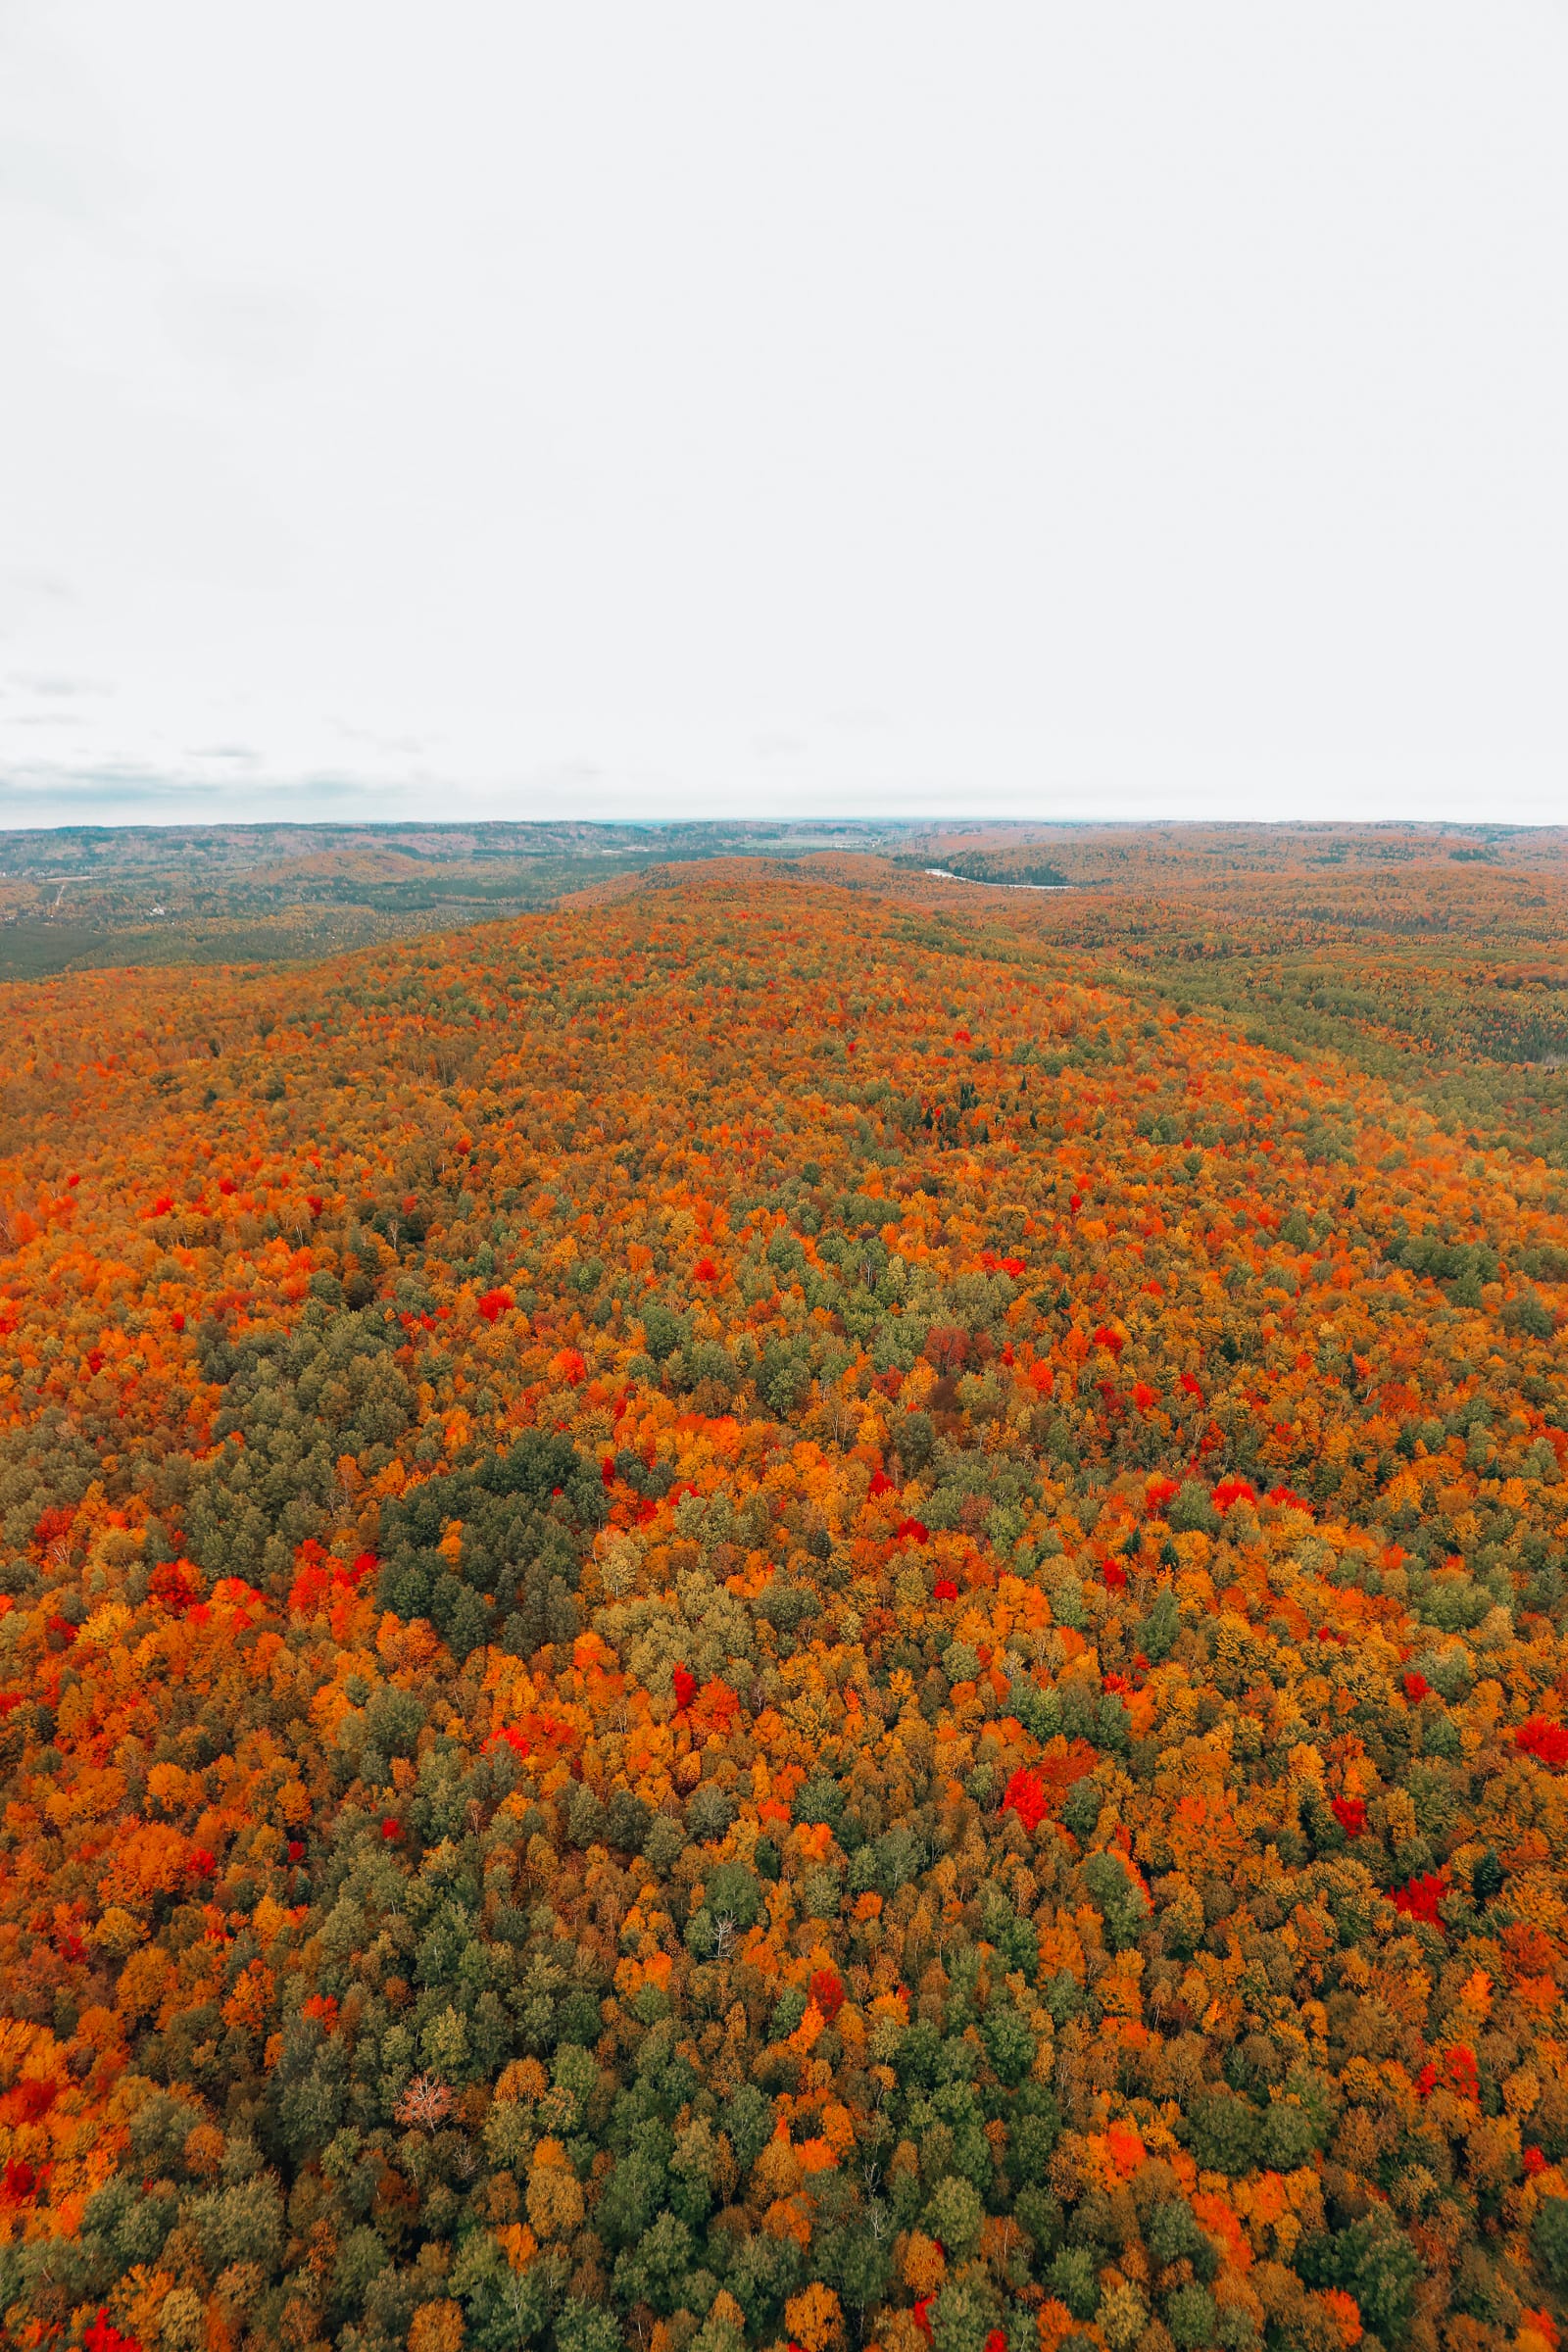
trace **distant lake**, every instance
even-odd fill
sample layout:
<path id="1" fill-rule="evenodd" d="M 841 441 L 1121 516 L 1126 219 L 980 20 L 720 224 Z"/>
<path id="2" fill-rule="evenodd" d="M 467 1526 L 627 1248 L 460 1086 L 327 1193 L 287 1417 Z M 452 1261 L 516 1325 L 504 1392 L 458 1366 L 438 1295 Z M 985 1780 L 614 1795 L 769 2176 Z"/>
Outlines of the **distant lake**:
<path id="1" fill-rule="evenodd" d="M 1015 888 L 1043 892 L 1056 892 L 1079 887 L 1069 883 L 1048 884 L 1029 882 L 1011 882 L 965 876 L 945 868 L 924 868 L 924 872 L 931 877 L 955 880 L 980 887 Z"/>

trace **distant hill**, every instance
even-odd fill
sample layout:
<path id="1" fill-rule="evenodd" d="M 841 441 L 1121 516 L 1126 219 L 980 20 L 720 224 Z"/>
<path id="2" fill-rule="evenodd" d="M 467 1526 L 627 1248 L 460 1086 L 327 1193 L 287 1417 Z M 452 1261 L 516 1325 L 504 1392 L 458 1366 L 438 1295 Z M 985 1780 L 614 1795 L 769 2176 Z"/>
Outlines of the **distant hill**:
<path id="1" fill-rule="evenodd" d="M 834 821 L 353 823 L 91 827 L 0 831 L 0 980 L 113 965 L 295 960 L 550 906 L 565 896 L 658 866 L 740 856 L 790 861 L 852 858 L 909 872 L 939 866 L 967 882 L 1181 891 L 1277 874 L 1299 877 L 1421 871 L 1434 863 L 1500 874 L 1568 873 L 1568 829 L 1446 825 L 905 823 L 848 819 Z"/>

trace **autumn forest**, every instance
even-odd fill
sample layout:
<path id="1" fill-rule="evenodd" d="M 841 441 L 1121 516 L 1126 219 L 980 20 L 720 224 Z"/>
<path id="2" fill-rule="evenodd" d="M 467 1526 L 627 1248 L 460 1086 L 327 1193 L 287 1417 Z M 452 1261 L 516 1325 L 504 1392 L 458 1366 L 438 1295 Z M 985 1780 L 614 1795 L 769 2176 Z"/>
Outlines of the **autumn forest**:
<path id="1" fill-rule="evenodd" d="M 319 960 L 136 962 L 0 982 L 0 2341 L 74 2352 L 1555 2352 L 1568 2305 L 1568 842 L 1496 830 L 1059 827 L 646 862 L 463 929 L 421 900 L 416 928 Z M 286 874 L 265 918 L 295 943 Z"/>

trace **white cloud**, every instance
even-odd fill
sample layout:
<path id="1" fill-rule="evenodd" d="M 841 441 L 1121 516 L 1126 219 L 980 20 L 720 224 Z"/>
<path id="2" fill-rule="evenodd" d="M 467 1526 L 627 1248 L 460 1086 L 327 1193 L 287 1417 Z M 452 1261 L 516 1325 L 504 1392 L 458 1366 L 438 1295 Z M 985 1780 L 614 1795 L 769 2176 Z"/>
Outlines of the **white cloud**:
<path id="1" fill-rule="evenodd" d="M 0 380 L 0 822 L 357 806 L 368 814 L 824 812 L 1561 815 L 1568 745 L 1560 646 L 1568 639 L 1568 330 L 1560 265 L 1568 224 L 1568 19 L 1548 5 L 1120 6 L 750 5 L 276 6 L 258 16 L 169 1 L 32 0 L 0 27 L 0 287 L 12 359 Z M 101 692 L 50 696 L 46 679 L 91 679 Z"/>

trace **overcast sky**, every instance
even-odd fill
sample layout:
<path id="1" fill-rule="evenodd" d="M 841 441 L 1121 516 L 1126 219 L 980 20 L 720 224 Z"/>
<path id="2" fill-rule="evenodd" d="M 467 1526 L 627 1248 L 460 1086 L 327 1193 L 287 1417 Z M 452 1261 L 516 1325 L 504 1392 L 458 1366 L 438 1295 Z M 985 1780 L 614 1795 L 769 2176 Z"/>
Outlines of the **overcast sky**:
<path id="1" fill-rule="evenodd" d="M 184 816 L 927 813 L 1568 816 L 1568 0 L 836 0 L 426 5 L 0 0 L 0 824 Z"/>

